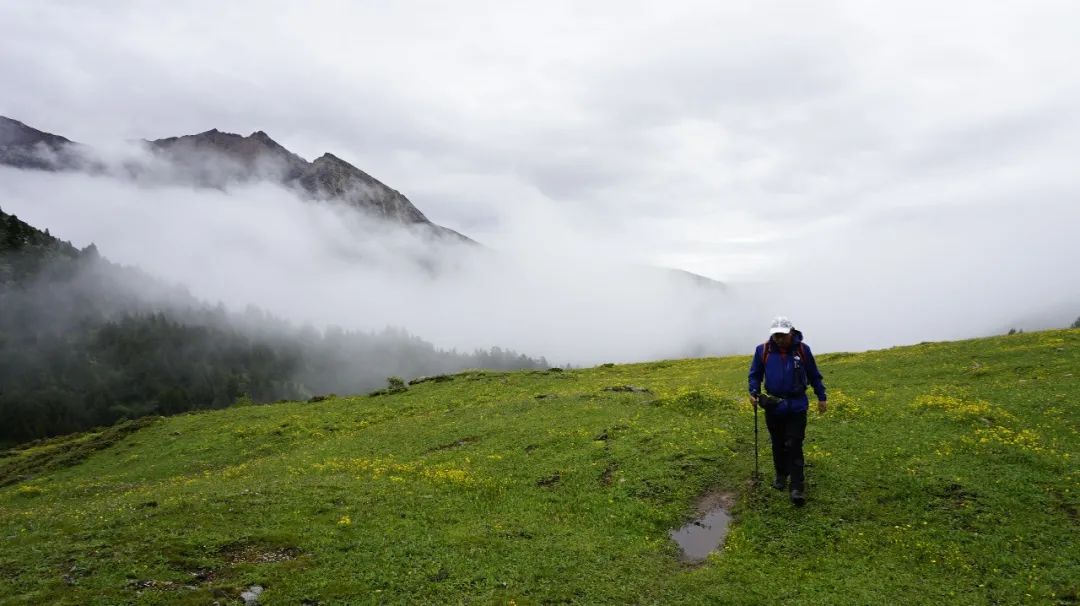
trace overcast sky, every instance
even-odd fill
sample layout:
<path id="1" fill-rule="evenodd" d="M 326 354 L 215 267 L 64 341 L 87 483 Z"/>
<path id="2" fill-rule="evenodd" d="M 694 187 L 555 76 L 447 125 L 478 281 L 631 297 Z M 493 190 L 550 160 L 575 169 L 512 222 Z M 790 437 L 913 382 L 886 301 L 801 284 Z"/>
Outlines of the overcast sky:
<path id="1" fill-rule="evenodd" d="M 0 114 L 90 144 L 218 130 L 247 134 L 260 129 L 309 160 L 330 150 L 408 196 L 429 218 L 498 249 L 553 251 L 681 268 L 729 282 L 766 284 L 776 295 L 753 322 L 783 312 L 823 333 L 844 330 L 845 339 L 824 339 L 831 348 L 854 348 L 982 334 L 1024 321 L 1031 330 L 1080 315 L 1080 270 L 1074 241 L 1080 222 L 1076 160 L 1080 153 L 1080 5 L 1074 2 L 434 2 L 0 2 Z"/>

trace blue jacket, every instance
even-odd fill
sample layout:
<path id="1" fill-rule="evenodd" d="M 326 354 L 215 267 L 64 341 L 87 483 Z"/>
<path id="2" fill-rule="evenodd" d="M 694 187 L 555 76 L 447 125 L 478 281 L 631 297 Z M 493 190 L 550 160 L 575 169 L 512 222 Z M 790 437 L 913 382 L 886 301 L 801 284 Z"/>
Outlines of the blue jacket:
<path id="1" fill-rule="evenodd" d="M 818 400 L 826 400 L 826 390 L 812 353 L 809 346 L 802 342 L 802 333 L 794 329 L 792 343 L 789 352 L 781 352 L 775 345 L 771 346 L 768 360 L 763 362 L 764 344 L 757 345 L 751 364 L 749 374 L 749 390 L 751 394 L 760 393 L 763 379 L 765 392 L 785 399 L 773 413 L 801 412 L 806 411 L 809 403 L 805 392 L 807 385 L 802 383 L 801 372 L 798 365 L 805 369 L 806 382 L 812 386 Z M 805 360 L 801 359 L 800 344 L 805 355 Z"/>

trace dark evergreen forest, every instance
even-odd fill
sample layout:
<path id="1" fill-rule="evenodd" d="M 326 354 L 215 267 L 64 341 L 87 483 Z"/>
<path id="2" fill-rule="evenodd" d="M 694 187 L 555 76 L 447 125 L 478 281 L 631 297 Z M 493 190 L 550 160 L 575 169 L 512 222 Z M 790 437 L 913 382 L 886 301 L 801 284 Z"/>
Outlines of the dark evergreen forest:
<path id="1" fill-rule="evenodd" d="M 228 406 L 238 401 L 268 402 L 284 399 L 303 399 L 317 394 L 366 392 L 385 385 L 388 376 L 412 377 L 453 372 L 469 368 L 547 368 L 548 362 L 496 347 L 467 353 L 441 350 L 401 329 L 388 329 L 378 333 L 298 327 L 251 307 L 239 313 L 201 302 L 179 287 L 169 286 L 135 268 L 117 265 L 100 256 L 93 245 L 81 250 L 0 210 L 0 443 L 14 443 L 76 431 L 138 417 Z"/>

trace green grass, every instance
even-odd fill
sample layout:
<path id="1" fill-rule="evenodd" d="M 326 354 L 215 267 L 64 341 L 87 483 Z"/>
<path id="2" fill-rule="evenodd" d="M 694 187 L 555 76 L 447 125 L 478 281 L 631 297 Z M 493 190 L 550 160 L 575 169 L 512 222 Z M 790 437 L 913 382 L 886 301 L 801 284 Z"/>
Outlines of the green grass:
<path id="1" fill-rule="evenodd" d="M 749 357 L 669 361 L 560 372 L 473 372 L 411 386 L 405 393 L 227 409 L 156 420 L 130 431 L 99 432 L 31 445 L 0 458 L 0 475 L 14 482 L 0 489 L 0 604 L 238 604 L 240 592 L 255 583 L 264 586 L 263 605 L 396 603 L 547 604 L 557 603 L 724 604 L 1076 604 L 1080 590 L 1080 546 L 1077 515 L 1080 444 L 1080 332 L 1073 329 L 819 357 L 832 400 L 828 414 L 811 413 L 806 442 L 809 503 L 797 510 L 777 491 L 747 484 L 753 464 L 753 416 L 744 394 Z M 737 494 L 733 525 L 725 547 L 699 566 L 681 565 L 666 532 L 692 518 L 697 497 L 714 489 Z M 648 388 L 646 393 L 603 390 L 624 384 Z M 770 458 L 763 425 L 761 460 L 767 470 Z"/>

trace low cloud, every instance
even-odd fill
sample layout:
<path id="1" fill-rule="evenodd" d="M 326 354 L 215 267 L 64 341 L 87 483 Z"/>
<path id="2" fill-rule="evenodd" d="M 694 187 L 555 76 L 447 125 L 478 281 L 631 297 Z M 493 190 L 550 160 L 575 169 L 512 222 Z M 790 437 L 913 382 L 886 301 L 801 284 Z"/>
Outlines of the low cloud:
<path id="1" fill-rule="evenodd" d="M 423 2 L 384 4 L 193 3 L 167 8 L 139 5 L 11 4 L 0 9 L 0 77 L 8 86 L 0 113 L 92 145 L 118 137 L 164 137 L 216 128 L 242 132 L 262 130 L 309 159 L 329 150 L 406 194 L 429 218 L 486 244 L 498 254 L 476 259 L 445 253 L 446 265 L 467 267 L 452 280 L 411 271 L 358 269 L 357 258 L 378 257 L 391 267 L 418 247 L 353 225 L 327 208 L 295 202 L 289 191 L 257 184 L 204 191 L 144 181 L 142 186 L 68 175 L 63 186 L 5 173 L 0 204 L 82 243 L 97 241 L 107 256 L 155 265 L 155 272 L 190 282 L 203 297 L 270 306 L 318 321 L 400 323 L 443 346 L 502 345 L 558 361 L 637 359 L 698 351 L 742 351 L 761 338 L 771 314 L 789 314 L 818 349 L 853 349 L 1066 325 L 1080 315 L 1080 269 L 1072 260 L 1078 189 L 1072 165 L 1080 135 L 1080 81 L 1074 68 L 1076 4 L 1008 1 L 978 8 L 920 1 L 891 6 L 846 1 L 813 6 L 776 0 L 746 8 L 698 1 L 644 5 L 627 12 L 620 3 L 553 3 L 540 12 L 518 4 L 445 6 Z M 718 300 L 662 284 L 633 266 L 674 266 L 724 281 L 732 287 Z M 321 280 L 358 302 L 350 309 Z M 184 216 L 154 207 L 198 209 Z M 166 243 L 177 258 L 157 258 Z M 237 31 L 255 32 L 237 45 Z M 302 284 L 311 298 L 293 293 Z"/>
<path id="2" fill-rule="evenodd" d="M 847 218 L 819 223 L 781 246 L 765 279 L 739 281 L 725 288 L 703 287 L 679 273 L 633 264 L 584 242 L 584 236 L 604 230 L 598 223 L 568 227 L 540 198 L 522 205 L 536 236 L 503 249 L 455 245 L 383 223 L 346 206 L 302 200 L 293 190 L 266 182 L 233 183 L 221 188 L 194 188 L 169 181 L 169 171 L 141 169 L 139 181 L 106 174 L 58 173 L 1 169 L 0 188 L 6 210 L 82 247 L 94 241 L 105 256 L 187 286 L 195 296 L 240 310 L 251 303 L 292 321 L 365 330 L 401 326 L 443 348 L 510 348 L 557 363 L 587 364 L 743 352 L 759 340 L 771 315 L 790 314 L 818 350 L 861 349 L 936 339 L 970 337 L 1000 332 L 1014 326 L 1029 329 L 1066 325 L 1077 312 L 1068 303 L 1080 301 L 1080 284 L 1054 271 L 1073 236 L 1060 226 L 1080 224 L 1080 210 L 1060 206 L 1052 185 L 1022 213 L 1014 213 L 1007 190 L 998 204 L 948 205 L 929 200 L 854 211 Z M 129 168 L 139 152 L 109 156 Z M 1024 251 L 1010 259 L 989 250 Z M 558 241 L 544 241 L 562 230 L 571 237 Z M 1040 259 L 1047 272 L 1031 271 Z"/>
<path id="3" fill-rule="evenodd" d="M 521 247 L 507 251 L 435 241 L 418 232 L 384 223 L 343 205 L 305 201 L 292 190 L 266 182 L 235 183 L 223 188 L 191 188 L 158 178 L 124 179 L 107 174 L 55 173 L 1 169 L 4 209 L 81 247 L 95 242 L 104 256 L 187 286 L 195 296 L 241 309 L 250 303 L 293 321 L 366 330 L 398 325 L 444 348 L 470 349 L 500 346 L 561 363 L 583 364 L 731 352 L 739 345 L 727 328 L 738 324 L 722 287 L 700 287 L 690 276 L 567 249 L 559 253 Z"/>

